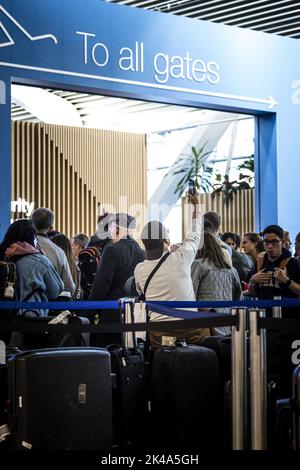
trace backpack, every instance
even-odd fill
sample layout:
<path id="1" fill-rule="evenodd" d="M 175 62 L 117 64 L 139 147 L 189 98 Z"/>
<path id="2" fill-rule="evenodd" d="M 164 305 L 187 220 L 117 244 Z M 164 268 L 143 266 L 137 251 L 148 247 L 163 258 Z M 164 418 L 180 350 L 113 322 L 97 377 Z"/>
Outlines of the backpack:
<path id="1" fill-rule="evenodd" d="M 15 286 L 16 280 L 16 267 L 15 263 L 9 262 L 0 261 L 0 300 L 12 300 L 14 297 Z"/>
<path id="2" fill-rule="evenodd" d="M 91 291 L 94 281 L 96 273 L 100 260 L 102 251 L 100 252 L 98 248 L 93 247 L 89 247 L 81 251 L 78 257 L 78 266 L 80 270 L 81 274 L 81 286 L 84 292 L 85 297 L 88 297 Z"/>
<path id="3" fill-rule="evenodd" d="M 14 299 L 16 278 L 17 278 L 16 270 L 16 266 L 13 262 L 8 262 L 0 261 L 0 301 L 13 301 Z M 10 321 L 15 315 L 16 311 L 9 308 L 0 309 L 0 321 Z M 2 331 L 0 328 L 0 340 L 8 344 L 10 339 L 11 333 L 10 331 Z"/>

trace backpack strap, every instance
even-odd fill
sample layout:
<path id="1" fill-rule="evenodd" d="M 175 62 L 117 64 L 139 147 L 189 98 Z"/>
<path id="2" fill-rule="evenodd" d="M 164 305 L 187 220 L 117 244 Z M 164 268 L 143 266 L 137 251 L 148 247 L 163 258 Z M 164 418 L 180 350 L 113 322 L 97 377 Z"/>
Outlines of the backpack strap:
<path id="1" fill-rule="evenodd" d="M 260 271 L 263 265 L 264 261 L 264 257 L 265 253 L 263 252 L 258 255 L 256 263 L 257 265 L 257 271 Z M 289 257 L 284 259 L 280 262 L 279 267 L 281 269 L 285 269 L 287 265 L 291 259 L 293 257 Z"/>
<path id="2" fill-rule="evenodd" d="M 94 256 L 95 255 L 100 257 L 101 256 L 101 252 L 100 249 L 99 249 L 95 247 L 90 247 L 85 249 L 90 251 L 88 252 L 92 252 Z"/>
<path id="3" fill-rule="evenodd" d="M 171 253 L 168 251 L 160 260 L 155 267 L 151 272 L 148 277 L 145 284 L 143 293 L 144 299 L 145 301 L 146 296 L 146 292 L 150 282 L 153 277 L 160 267 L 168 257 Z"/>
<path id="4" fill-rule="evenodd" d="M 281 269 L 285 269 L 287 265 L 292 257 L 287 257 L 289 258 L 286 258 L 280 262 L 279 267 Z"/>
<path id="5" fill-rule="evenodd" d="M 81 262 L 82 256 L 83 255 L 87 255 L 91 258 L 96 258 L 97 263 L 97 265 L 101 257 L 102 252 L 98 249 L 95 247 L 89 247 L 87 248 L 86 248 L 79 253 L 78 258 Z"/>
<path id="6" fill-rule="evenodd" d="M 36 288 L 34 289 L 27 295 L 25 297 L 22 301 L 22 302 L 26 302 L 38 292 L 40 292 L 44 293 L 43 289 L 39 288 Z"/>
<path id="7" fill-rule="evenodd" d="M 261 270 L 264 263 L 265 256 L 265 252 L 262 252 L 258 254 L 256 262 L 257 268 L 257 272 Z"/>

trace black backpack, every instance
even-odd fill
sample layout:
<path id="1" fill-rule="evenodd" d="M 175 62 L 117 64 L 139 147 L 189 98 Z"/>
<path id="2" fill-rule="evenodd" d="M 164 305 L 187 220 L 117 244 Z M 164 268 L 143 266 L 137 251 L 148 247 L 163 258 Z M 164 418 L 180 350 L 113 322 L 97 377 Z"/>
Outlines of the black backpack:
<path id="1" fill-rule="evenodd" d="M 0 261 L 0 300 L 4 301 L 5 300 L 10 300 L 14 299 L 14 294 L 16 279 L 16 266 L 13 262 L 8 262 Z"/>
<path id="2" fill-rule="evenodd" d="M 15 285 L 17 277 L 16 270 L 16 266 L 13 262 L 8 262 L 0 261 L 0 301 L 13 301 L 15 298 Z M 16 311 L 9 308 L 0 309 L 0 321 L 8 321 L 15 317 Z M 10 339 L 11 333 L 10 331 L 0 331 L 0 340 L 1 340 L 8 344 Z"/>
<path id="3" fill-rule="evenodd" d="M 80 270 L 81 274 L 81 286 L 84 292 L 84 296 L 87 298 L 91 291 L 96 273 L 100 260 L 102 251 L 94 247 L 90 247 L 81 251 L 78 257 L 78 266 Z"/>

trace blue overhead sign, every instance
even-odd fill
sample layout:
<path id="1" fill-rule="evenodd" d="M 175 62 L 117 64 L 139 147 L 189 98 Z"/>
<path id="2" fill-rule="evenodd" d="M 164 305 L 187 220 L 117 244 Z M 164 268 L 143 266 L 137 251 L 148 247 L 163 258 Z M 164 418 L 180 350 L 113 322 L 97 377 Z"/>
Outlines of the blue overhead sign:
<path id="1" fill-rule="evenodd" d="M 259 116 L 257 131 L 257 155 L 260 171 L 256 181 L 257 194 L 260 198 L 256 206 L 258 223 L 279 222 L 290 227 L 289 214 L 283 204 L 285 197 L 285 187 L 295 180 L 295 164 L 299 165 L 297 157 L 300 150 L 298 140 L 299 107 L 294 99 L 299 88 L 296 83 L 300 75 L 300 65 L 296 62 L 300 47 L 298 41 L 222 25 L 107 3 L 97 0 L 0 0 L 0 70 L 2 77 L 2 87 L 9 87 L 10 81 L 81 90 L 153 100 L 255 114 Z M 0 206 L 0 221 L 5 219 L 6 210 L 8 199 Z M 300 203 L 300 195 L 295 195 L 292 203 L 297 207 Z M 7 173 L 7 165 L 1 157 L 0 168 Z M 0 173 L 0 182 L 10 188 L 6 179 Z M 7 116 L 8 110 L 2 109 L 1 114 Z"/>
<path id="2" fill-rule="evenodd" d="M 228 34 L 225 42 L 221 38 L 222 26 L 203 22 L 196 22 L 168 15 L 162 15 L 131 8 L 108 4 L 97 0 L 65 1 L 44 0 L 40 3 L 34 0 L 0 1 L 0 62 L 3 67 L 11 67 L 15 76 L 41 78 L 56 80 L 96 88 L 124 90 L 134 87 L 135 92 L 145 93 L 145 89 L 155 94 L 166 91 L 184 93 L 192 99 L 202 97 L 231 100 L 268 110 L 277 105 L 271 81 L 266 88 L 265 81 L 258 78 L 265 72 L 265 53 L 259 49 L 256 36 L 249 32 L 248 52 L 243 41 L 238 44 L 234 34 Z M 256 50 L 255 56 L 251 53 L 250 46 Z"/>

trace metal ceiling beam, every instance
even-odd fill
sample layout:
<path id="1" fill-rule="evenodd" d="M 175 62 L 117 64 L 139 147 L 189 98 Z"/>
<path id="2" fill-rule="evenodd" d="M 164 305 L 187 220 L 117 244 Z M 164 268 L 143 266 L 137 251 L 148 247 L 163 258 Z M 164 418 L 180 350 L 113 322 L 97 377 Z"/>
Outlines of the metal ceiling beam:
<path id="1" fill-rule="evenodd" d="M 145 8 L 151 10 L 156 10 L 197 19 L 206 20 L 244 28 L 283 35 L 291 33 L 290 37 L 296 37 L 297 33 L 293 33 L 294 29 L 289 27 L 298 25 L 295 20 L 299 18 L 300 6 L 300 1 L 284 0 L 269 1 L 267 0 L 254 0 L 247 2 L 240 0 L 233 0 L 225 2 L 221 0 L 202 1 L 190 0 L 162 0 L 158 1 L 148 0 L 104 0 L 113 3 L 117 3 L 135 7 Z M 278 28 L 274 27 L 278 23 Z"/>
<path id="2" fill-rule="evenodd" d="M 298 22 L 289 23 L 289 19 L 287 18 L 280 18 L 280 19 L 262 23 L 252 27 L 250 25 L 249 29 L 255 29 L 260 30 L 264 32 L 268 32 L 273 29 L 276 28 L 285 27 L 290 25 L 294 25 Z M 300 15 L 296 15 L 294 19 L 299 18 L 300 21 Z M 271 27 L 269 28 L 265 26 L 269 26 Z M 270 26 L 272 25 L 274 25 L 275 26 Z M 261 20 L 264 21 L 266 20 Z"/>
<path id="3" fill-rule="evenodd" d="M 228 2 L 225 7 L 224 2 L 220 2 L 220 0 L 218 0 L 215 2 L 202 3 L 196 2 L 188 2 L 192 5 L 186 5 L 181 8 L 181 5 L 173 7 L 171 10 L 171 13 L 178 14 L 182 14 L 182 15 L 186 13 L 196 9 L 197 11 L 201 12 L 201 14 L 206 12 L 209 11 L 216 10 L 216 13 L 218 13 L 218 10 L 222 9 L 222 11 L 228 10 L 228 11 L 232 8 L 227 8 L 227 4 L 229 6 L 233 4 L 241 4 L 238 6 L 233 8 L 242 8 L 244 4 L 245 3 L 241 0 L 235 0 Z M 210 6 L 206 8 L 203 8 L 204 5 L 210 5 L 213 3 L 219 3 L 219 5 Z M 259 3 L 267 1 L 265 0 L 258 0 L 253 2 L 254 3 Z M 214 13 L 210 13 L 209 15 L 213 14 Z"/>
<path id="4" fill-rule="evenodd" d="M 264 18 L 260 18 L 260 19 L 248 21 L 249 22 L 240 22 L 233 24 L 230 21 L 230 25 L 235 26 L 248 28 L 246 29 L 255 29 L 255 24 L 260 23 L 263 19 Z M 300 15 L 294 16 L 292 19 L 289 15 L 290 15 L 290 12 L 284 12 L 284 13 L 273 15 L 268 16 L 268 20 L 272 20 L 274 18 L 279 20 L 277 21 L 281 21 L 283 20 L 282 16 L 288 16 L 288 21 L 293 20 L 294 18 L 299 16 Z M 263 24 L 268 25 L 273 24 L 273 23 L 278 20 L 273 21 L 268 21 Z M 294 11 L 294 13 L 300 13 L 300 9 Z M 260 26 L 261 28 L 261 25 L 257 25 Z"/>
<path id="5" fill-rule="evenodd" d="M 222 15 L 232 11 L 237 13 L 230 14 L 226 16 L 232 16 L 235 14 L 245 13 L 244 7 L 245 9 L 245 2 L 238 1 L 230 3 L 236 3 L 240 4 L 235 6 L 228 8 L 226 3 L 226 7 L 223 3 L 219 9 L 218 6 L 213 8 L 215 11 L 207 14 L 203 14 L 207 10 L 213 10 L 212 8 L 206 9 L 202 9 L 202 3 L 197 3 L 196 8 L 199 12 L 199 18 L 214 21 L 216 15 L 222 14 Z M 256 0 L 251 2 L 247 2 L 247 6 L 248 10 L 246 11 L 254 11 L 257 9 L 262 8 L 266 9 L 266 5 L 260 6 L 256 6 L 264 3 L 265 5 L 267 0 Z M 291 0 L 283 0 L 284 3 Z M 283 3 L 279 1 L 275 3 Z M 240 10 L 238 13 L 236 10 Z"/>
<path id="6" fill-rule="evenodd" d="M 298 31 L 300 34 L 300 24 L 298 23 L 297 22 L 298 26 L 297 27 L 291 28 L 289 27 L 288 29 L 277 31 L 278 33 L 283 34 L 287 34 L 294 31 Z"/>
<path id="7" fill-rule="evenodd" d="M 294 38 L 296 38 L 300 36 L 300 32 L 298 33 L 297 33 L 289 35 L 289 37 Z"/>
<path id="8" fill-rule="evenodd" d="M 230 14 L 220 16 L 212 18 L 212 17 L 208 18 L 208 15 L 203 16 L 200 18 L 204 19 L 208 19 L 212 21 L 219 21 L 226 20 L 224 23 L 226 22 L 227 24 L 227 19 L 228 17 L 231 22 L 232 17 L 241 16 L 242 18 L 243 19 L 254 18 L 260 15 L 266 15 L 266 5 L 262 5 L 255 8 L 255 13 L 253 13 L 253 8 L 242 10 L 242 14 L 241 11 Z M 281 5 L 284 3 L 289 3 L 289 5 L 285 5 L 280 7 L 269 9 L 268 7 L 267 13 L 268 15 L 273 12 L 278 11 L 286 10 L 287 8 L 291 9 L 292 7 L 290 4 L 290 0 L 281 0 L 276 2 L 272 2 L 272 4 L 270 4 L 270 7 L 273 7 L 273 5 Z M 253 14 L 248 15 L 244 15 L 249 12 Z M 258 12 L 257 11 L 257 10 L 262 10 Z"/>

